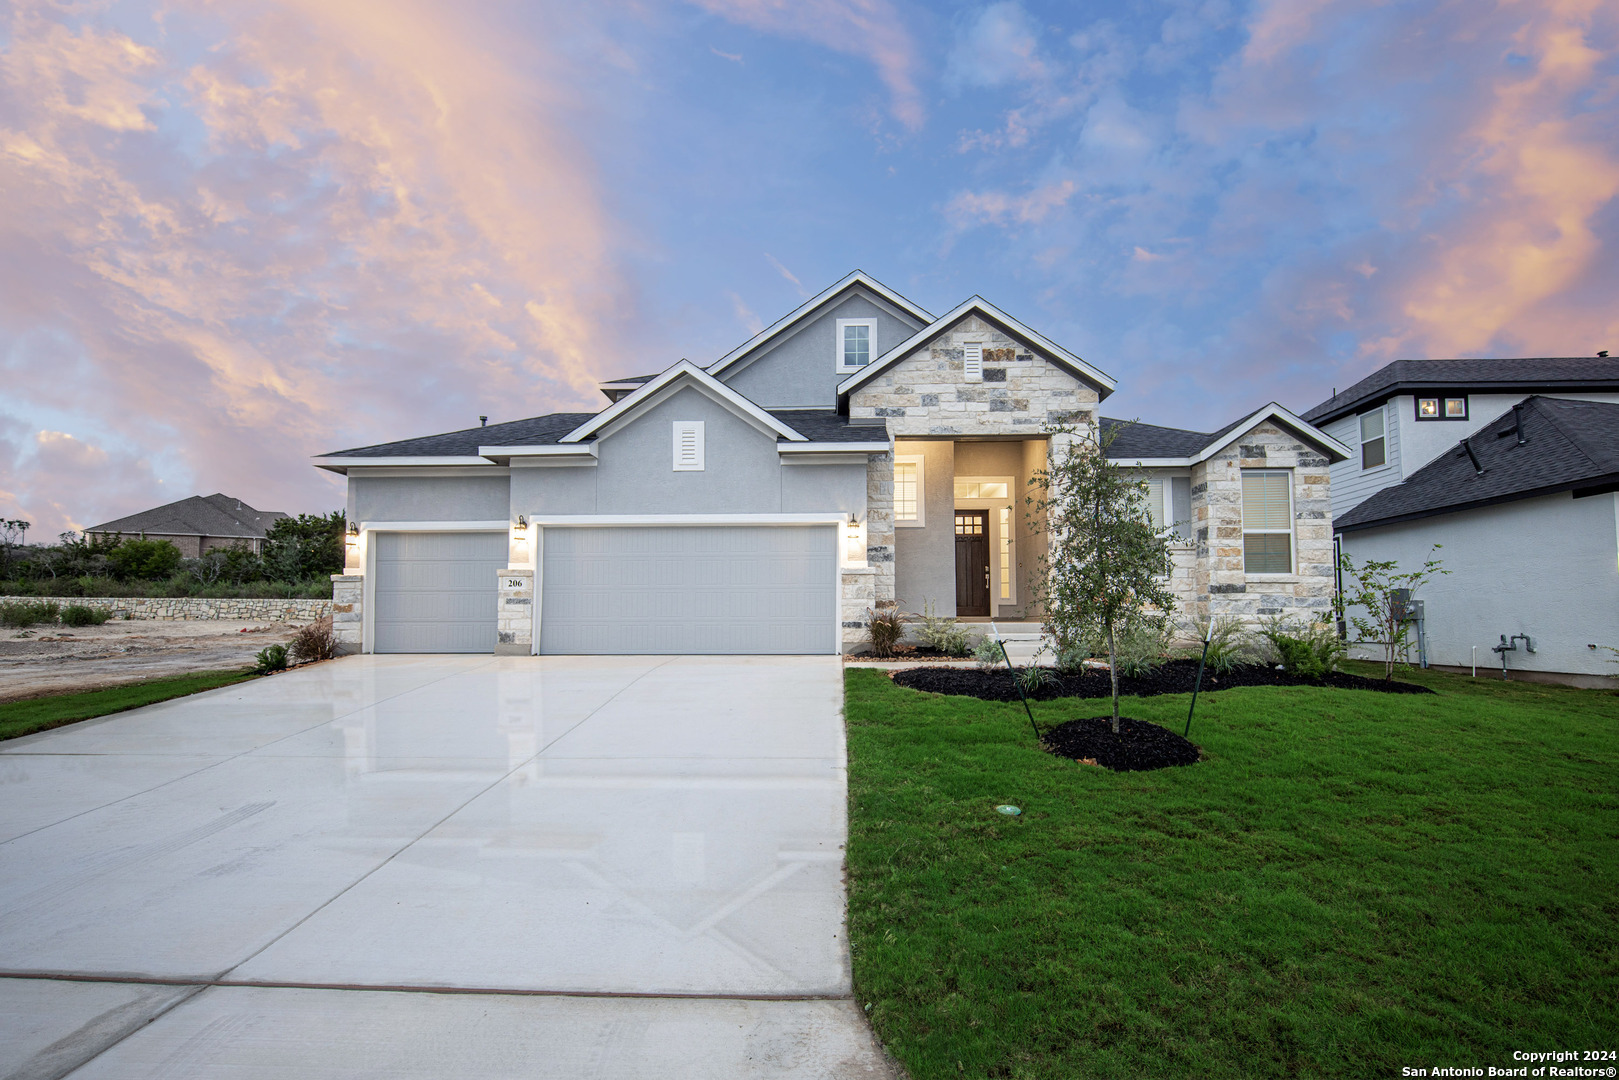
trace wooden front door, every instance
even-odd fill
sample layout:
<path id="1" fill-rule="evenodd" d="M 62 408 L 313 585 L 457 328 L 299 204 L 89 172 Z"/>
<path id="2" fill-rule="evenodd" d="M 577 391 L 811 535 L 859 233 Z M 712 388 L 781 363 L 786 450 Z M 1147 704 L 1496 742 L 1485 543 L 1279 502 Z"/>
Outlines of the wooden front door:
<path id="1" fill-rule="evenodd" d="M 954 514 L 957 604 L 957 616 L 986 616 L 990 615 L 989 547 L 988 510 L 956 510 Z"/>

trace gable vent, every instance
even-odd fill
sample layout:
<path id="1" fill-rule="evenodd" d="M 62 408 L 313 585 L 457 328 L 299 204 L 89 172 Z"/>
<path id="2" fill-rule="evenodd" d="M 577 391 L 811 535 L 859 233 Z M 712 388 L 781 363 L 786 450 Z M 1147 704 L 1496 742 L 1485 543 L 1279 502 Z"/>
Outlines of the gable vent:
<path id="1" fill-rule="evenodd" d="M 673 471 L 704 471 L 704 421 L 675 421 L 673 425 Z"/>
<path id="2" fill-rule="evenodd" d="M 967 381 L 982 381 L 983 344 L 978 342 L 969 342 L 964 344 L 964 376 Z"/>

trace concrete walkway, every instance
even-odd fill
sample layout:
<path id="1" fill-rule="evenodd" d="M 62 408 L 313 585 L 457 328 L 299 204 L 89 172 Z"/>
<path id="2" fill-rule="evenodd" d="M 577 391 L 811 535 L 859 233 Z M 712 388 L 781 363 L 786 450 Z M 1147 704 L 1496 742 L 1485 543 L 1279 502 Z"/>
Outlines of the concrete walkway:
<path id="1" fill-rule="evenodd" d="M 890 1075 L 850 990 L 841 877 L 846 788 L 839 658 L 662 657 L 512 658 L 354 657 L 0 745 L 0 1077 L 862 1077 Z"/>

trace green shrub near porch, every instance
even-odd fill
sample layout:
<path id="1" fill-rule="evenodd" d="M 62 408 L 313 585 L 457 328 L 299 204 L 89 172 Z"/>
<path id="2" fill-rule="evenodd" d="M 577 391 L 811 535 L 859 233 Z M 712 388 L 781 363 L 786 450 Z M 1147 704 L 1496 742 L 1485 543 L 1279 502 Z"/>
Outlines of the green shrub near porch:
<path id="1" fill-rule="evenodd" d="M 1608 1047 L 1619 1024 L 1619 792 L 1619 695 L 1422 673 L 1439 694 L 1412 696 L 1306 687 L 1233 689 L 1202 697 L 1192 732 L 1206 759 L 1193 766 L 1125 775 L 1058 759 L 1036 747 L 1020 706 L 905 691 L 874 670 L 852 669 L 847 676 L 850 778 L 850 929 L 857 994 L 887 1045 L 918 1079 L 941 1077 L 1398 1077 L 1402 1066 L 1513 1066 L 1512 1051 Z M 1127 713 L 1182 730 L 1186 695 L 1128 699 Z M 1042 725 L 1109 712 L 1108 701 L 1066 699 L 1033 705 Z M 1022 807 L 1020 818 L 994 812 L 1004 802 Z"/>

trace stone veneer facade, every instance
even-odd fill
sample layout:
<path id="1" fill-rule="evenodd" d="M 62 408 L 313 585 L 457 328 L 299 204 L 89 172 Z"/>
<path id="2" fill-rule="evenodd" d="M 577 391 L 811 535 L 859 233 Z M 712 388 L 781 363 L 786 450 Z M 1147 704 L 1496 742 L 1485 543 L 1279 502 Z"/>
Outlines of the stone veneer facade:
<path id="1" fill-rule="evenodd" d="M 334 602 L 323 599 L 243 598 L 116 598 L 94 597 L 32 597 L 27 599 L 66 605 L 76 604 L 112 612 L 115 616 L 143 620 L 176 621 L 224 620 L 247 621 L 312 621 L 331 613 Z"/>
<path id="2" fill-rule="evenodd" d="M 1295 615 L 1305 619 L 1330 616 L 1334 579 L 1328 459 L 1274 424 L 1264 423 L 1236 439 L 1209 460 L 1194 467 L 1192 474 L 1192 507 L 1196 557 L 1192 590 L 1186 605 L 1192 615 L 1235 616 L 1251 627 L 1268 615 Z M 1270 577 L 1255 577 L 1244 573 L 1241 471 L 1261 468 L 1292 471 L 1295 573 Z"/>
<path id="3" fill-rule="evenodd" d="M 535 571 L 528 568 L 508 568 L 497 572 L 497 643 L 494 650 L 496 655 L 529 655 L 533 652 L 534 586 Z"/>
<path id="4" fill-rule="evenodd" d="M 951 329 L 853 391 L 848 409 L 852 422 L 886 423 L 890 436 L 912 437 L 947 436 L 1042 437 L 1048 423 L 1074 416 L 1077 425 L 1091 422 L 1098 399 L 1097 391 L 974 314 L 966 316 Z M 964 378 L 964 345 L 969 342 L 983 343 L 983 382 L 967 382 Z"/>
<path id="5" fill-rule="evenodd" d="M 358 573 L 332 574 L 333 598 L 332 604 L 334 636 L 340 651 L 346 653 L 360 652 L 363 641 L 363 575 Z"/>
<path id="6" fill-rule="evenodd" d="M 1067 420 L 1081 433 L 1089 433 L 1099 400 L 1098 391 L 975 314 L 969 314 L 951 328 L 851 393 L 848 412 L 853 422 L 885 426 L 889 438 L 947 438 L 1048 439 L 1048 427 Z M 895 598 L 895 537 L 893 515 L 893 454 L 876 454 L 869 456 L 867 494 L 868 561 L 875 572 L 870 601 L 858 601 L 845 575 L 844 640 L 846 648 L 867 642 L 866 607 Z M 983 381 L 967 382 L 964 373 L 964 347 L 969 341 L 983 344 Z M 1051 453 L 1066 449 L 1066 438 L 1051 439 Z"/>

